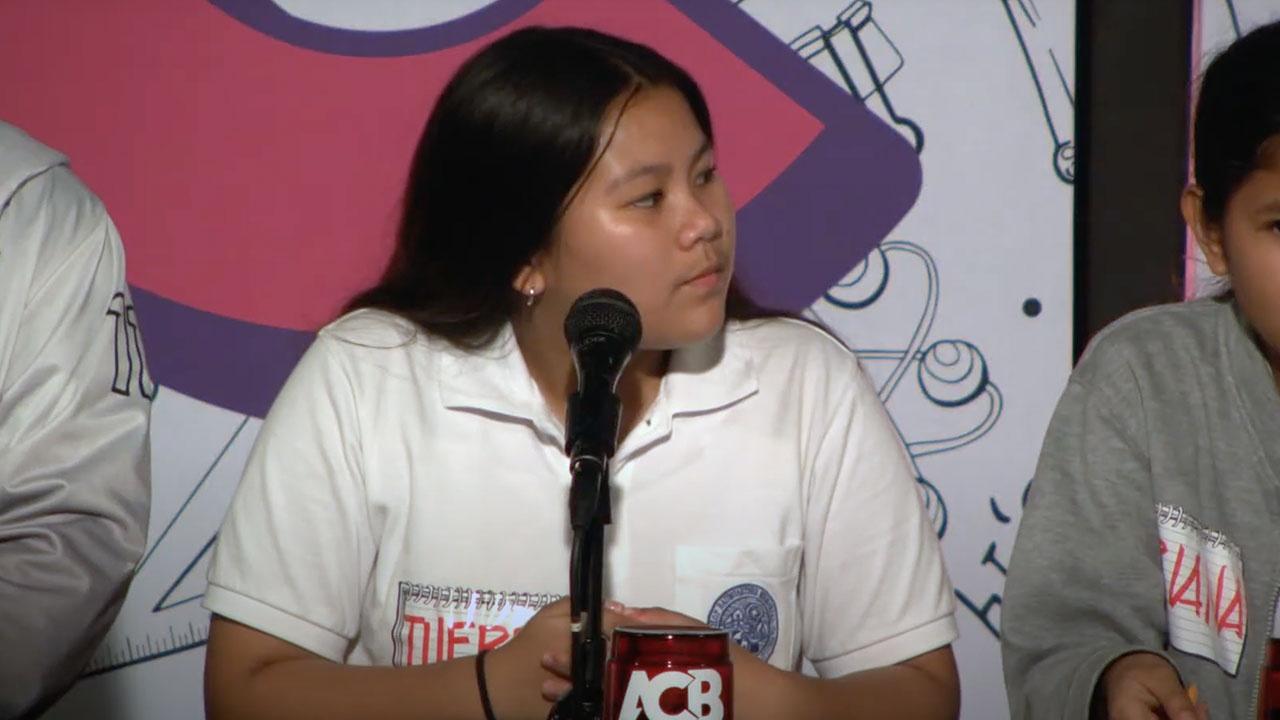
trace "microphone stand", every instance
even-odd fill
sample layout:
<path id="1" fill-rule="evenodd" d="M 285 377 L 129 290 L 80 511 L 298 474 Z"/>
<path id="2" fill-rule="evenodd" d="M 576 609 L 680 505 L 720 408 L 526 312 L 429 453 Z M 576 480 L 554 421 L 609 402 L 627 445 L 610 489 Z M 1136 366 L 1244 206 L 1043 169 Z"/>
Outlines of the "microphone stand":
<path id="1" fill-rule="evenodd" d="M 611 523 L 609 460 L 615 448 L 620 416 L 620 400 L 609 387 L 584 387 L 569 397 L 566 415 L 566 435 L 569 444 L 571 481 L 569 511 L 573 537 L 570 562 L 571 654 L 571 679 L 573 687 L 569 694 L 554 705 L 548 720 L 600 720 L 604 714 L 604 675 L 607 645 L 602 628 L 603 594 L 604 528 Z"/>

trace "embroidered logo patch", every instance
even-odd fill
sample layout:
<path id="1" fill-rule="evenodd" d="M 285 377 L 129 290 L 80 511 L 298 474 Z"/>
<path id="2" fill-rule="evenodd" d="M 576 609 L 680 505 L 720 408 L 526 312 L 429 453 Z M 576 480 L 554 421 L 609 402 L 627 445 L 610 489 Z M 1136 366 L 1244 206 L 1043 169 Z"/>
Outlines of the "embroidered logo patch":
<path id="1" fill-rule="evenodd" d="M 1165 585 L 1164 589 L 1170 644 L 1179 650 L 1214 661 L 1225 671 L 1234 676 L 1237 672 L 1247 630 L 1247 607 L 1245 601 L 1241 551 L 1222 531 L 1208 528 L 1180 507 L 1157 503 L 1159 547 Z"/>
<path id="2" fill-rule="evenodd" d="M 766 662 L 772 654 L 778 639 L 779 627 L 778 609 L 775 601 L 767 590 L 758 584 L 744 583 L 730 588 L 720 595 L 713 604 L 708 617 L 708 624 L 713 627 L 726 630 L 733 641 Z"/>

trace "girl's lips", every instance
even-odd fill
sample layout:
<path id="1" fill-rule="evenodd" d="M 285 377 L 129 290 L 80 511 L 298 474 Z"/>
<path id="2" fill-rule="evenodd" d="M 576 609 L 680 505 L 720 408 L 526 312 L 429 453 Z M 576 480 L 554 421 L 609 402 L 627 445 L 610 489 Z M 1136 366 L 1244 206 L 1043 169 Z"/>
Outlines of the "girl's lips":
<path id="1" fill-rule="evenodd" d="M 721 262 L 713 265 L 706 267 L 701 270 L 682 282 L 682 284 L 697 284 L 714 283 L 724 271 L 724 266 Z"/>
<path id="2" fill-rule="evenodd" d="M 683 284 L 699 290 L 712 290 L 718 288 L 724 277 L 724 272 L 722 266 L 717 266 L 703 271 L 697 275 L 685 281 Z"/>

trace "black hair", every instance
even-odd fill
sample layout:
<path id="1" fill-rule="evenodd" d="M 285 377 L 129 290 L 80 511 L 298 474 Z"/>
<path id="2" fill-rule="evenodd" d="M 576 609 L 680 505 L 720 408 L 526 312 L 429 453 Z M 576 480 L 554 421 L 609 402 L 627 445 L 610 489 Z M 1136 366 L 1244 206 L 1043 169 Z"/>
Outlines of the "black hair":
<path id="1" fill-rule="evenodd" d="M 646 87 L 669 87 L 680 93 L 709 142 L 714 142 L 710 116 L 701 88 L 686 71 L 647 46 L 588 29 L 531 27 L 517 30 L 486 46 L 462 65 L 444 89 L 428 119 L 412 161 L 393 256 L 378 283 L 354 297 L 344 310 L 372 307 L 388 310 L 461 347 L 475 349 L 490 343 L 521 302 L 511 283 L 521 267 L 547 245 L 563 210 L 595 157 L 609 105 Z M 726 312 L 730 318 L 758 317 L 767 314 L 748 300 L 735 281 L 730 286 Z"/>
<path id="2" fill-rule="evenodd" d="M 1206 220 L 1214 224 L 1221 223 L 1230 197 L 1263 160 L 1268 140 L 1280 134 L 1280 21 L 1254 29 L 1234 42 L 1213 59 L 1203 74 L 1196 106 L 1194 137 L 1194 169 L 1196 182 L 1203 191 L 1203 209 Z"/>

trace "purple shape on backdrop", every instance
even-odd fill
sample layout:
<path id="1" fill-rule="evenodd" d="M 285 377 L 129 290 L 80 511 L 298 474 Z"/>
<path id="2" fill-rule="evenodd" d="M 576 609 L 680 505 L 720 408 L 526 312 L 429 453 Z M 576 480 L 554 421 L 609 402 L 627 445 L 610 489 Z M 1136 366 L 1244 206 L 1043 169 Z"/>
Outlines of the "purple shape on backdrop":
<path id="1" fill-rule="evenodd" d="M 790 166 L 738 213 L 737 273 L 752 296 L 766 306 L 793 311 L 808 307 L 867 255 L 899 223 L 918 197 L 922 178 L 921 164 L 911 145 L 858 100 L 842 90 L 743 11 L 729 3 L 700 0 L 668 0 L 823 123 L 824 129 Z"/>
<path id="2" fill-rule="evenodd" d="M 435 25 L 419 28 L 390 31 L 367 31 L 331 27 L 292 16 L 270 0 L 208 0 L 211 4 L 243 23 L 267 35 L 296 46 L 330 54 L 360 57 L 394 57 L 421 54 L 461 44 L 509 24 L 539 4 L 540 0 L 500 0 L 463 16 Z"/>
<path id="3" fill-rule="evenodd" d="M 163 385 L 198 399 L 244 414 L 263 417 L 291 371 L 314 337 L 313 333 L 278 328 L 240 321 L 186 306 L 136 286 L 131 286 L 130 290 L 141 329 L 152 378 Z"/>
<path id="4" fill-rule="evenodd" d="M 762 305 L 798 312 L 817 300 L 890 232 L 914 203 L 921 185 L 921 165 L 910 144 L 853 97 L 844 92 L 743 11 L 722 0 L 668 0 L 824 124 L 823 130 L 798 158 L 740 211 L 737 273 L 748 290 Z M 314 334 L 255 324 L 200 311 L 136 287 L 133 292 L 156 381 L 185 394 L 248 415 L 262 417 Z M 536 0 L 502 0 L 456 20 L 427 28 L 387 32 L 355 31 L 329 27 L 295 18 L 267 0 L 209 0 L 215 5 L 257 30 L 300 47 L 345 55 L 392 56 L 427 52 L 464 42 L 504 25 L 537 4 Z"/>

